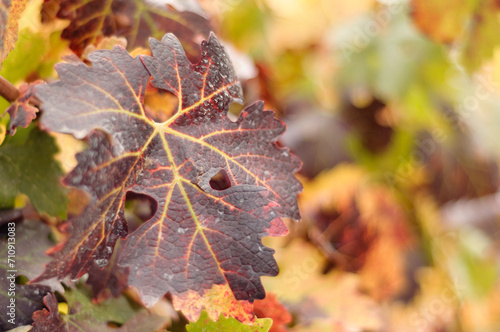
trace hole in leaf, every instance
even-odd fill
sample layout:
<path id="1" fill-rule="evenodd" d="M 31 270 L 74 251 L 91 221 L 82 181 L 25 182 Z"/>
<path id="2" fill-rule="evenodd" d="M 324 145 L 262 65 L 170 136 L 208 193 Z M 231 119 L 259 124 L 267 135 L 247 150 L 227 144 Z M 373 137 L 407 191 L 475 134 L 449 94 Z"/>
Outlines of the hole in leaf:
<path id="1" fill-rule="evenodd" d="M 176 113 L 178 106 L 179 101 L 177 97 L 171 93 L 163 90 L 157 89 L 148 85 L 144 99 L 145 111 L 147 116 L 152 120 L 158 123 L 161 123 L 166 121 Z"/>
<path id="2" fill-rule="evenodd" d="M 217 190 L 223 190 L 227 189 L 231 187 L 231 182 L 227 173 L 225 170 L 221 169 L 217 174 L 210 179 L 209 183 L 212 189 Z"/>
<path id="3" fill-rule="evenodd" d="M 18 285 L 24 285 L 28 283 L 29 281 L 29 280 L 26 276 L 22 275 L 17 275 L 15 279 L 15 283 Z"/>
<path id="4" fill-rule="evenodd" d="M 53 232 L 51 232 L 47 234 L 47 238 L 50 239 L 48 240 L 54 244 L 58 243 L 58 240 L 56 236 Z"/>
<path id="5" fill-rule="evenodd" d="M 143 194 L 132 192 L 127 192 L 126 196 L 125 209 L 125 216 L 128 226 L 130 232 L 134 231 L 138 227 L 143 223 L 147 221 L 152 218 L 155 214 L 157 210 L 157 202 L 151 197 Z"/>
<path id="6" fill-rule="evenodd" d="M 123 324 L 120 323 L 115 321 L 109 321 L 106 323 L 108 327 L 116 329 L 121 327 Z"/>

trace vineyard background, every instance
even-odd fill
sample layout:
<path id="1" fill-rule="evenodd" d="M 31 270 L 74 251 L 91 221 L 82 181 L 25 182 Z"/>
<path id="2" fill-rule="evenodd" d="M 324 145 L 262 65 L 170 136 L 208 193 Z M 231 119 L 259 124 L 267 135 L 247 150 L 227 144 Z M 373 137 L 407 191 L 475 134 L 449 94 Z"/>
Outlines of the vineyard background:
<path id="1" fill-rule="evenodd" d="M 305 188 L 298 197 L 302 221 L 287 221 L 290 233 L 284 237 L 263 239 L 266 245 L 275 249 L 280 275 L 262 278 L 267 297 L 253 305 L 258 318 L 273 318 L 272 331 L 500 331 L 500 284 L 499 173 L 500 149 L 497 143 L 500 120 L 500 7 L 494 0 L 461 2 L 454 0 L 426 1 L 320 0 L 202 0 L 199 7 L 190 4 L 187 10 L 207 17 L 217 36 L 225 42 L 243 86 L 246 106 L 259 99 L 289 126 L 279 143 L 290 148 L 304 163 L 297 176 Z M 9 177 L 7 155 L 14 152 L 32 159 L 21 174 L 43 174 L 42 180 L 14 190 L 0 183 L 1 223 L 24 216 L 17 230 L 26 272 L 22 284 L 40 274 L 49 258 L 42 253 L 64 237 L 56 229 L 68 215 L 78 215 L 85 205 L 85 195 L 75 190 L 54 189 L 50 183 L 76 166 L 75 153 L 84 150 L 85 144 L 67 135 L 40 132 L 36 123 L 27 128 L 18 127 L 15 136 L 8 136 L 9 114 L 0 118 L 0 178 Z M 23 83 L 57 78 L 54 63 L 76 61 L 67 40 L 60 38 L 69 21 L 55 18 L 52 8 L 37 0 L 29 1 L 19 21 L 19 38 L 1 66 L 0 75 L 18 87 Z M 113 288 L 98 291 L 101 304 L 91 301 L 90 288 L 81 281 L 77 288 L 55 282 L 48 285 L 60 293 L 58 309 L 64 316 L 76 301 L 85 313 L 98 313 L 94 322 L 112 330 L 183 331 L 188 322 L 182 314 L 174 311 L 167 297 L 152 309 L 144 309 L 131 288 L 115 295 Z M 169 94 L 146 96 L 146 102 L 160 118 L 169 116 L 174 108 Z M 131 43 L 123 37 L 105 37 L 81 49 L 80 57 L 85 61 L 92 50 Z M 149 207 L 147 201 L 131 199 L 126 209 L 129 224 L 140 224 Z M 235 119 L 244 106 L 233 104 L 230 110 Z M 131 51 L 132 55 L 149 53 L 144 45 Z M 0 97 L 0 115 L 11 104 Z M 192 42 L 197 45 L 202 41 L 202 33 L 194 35 Z M 39 192 L 50 193 L 55 199 L 40 197 Z M 51 20 L 42 24 L 42 16 L 51 16 Z"/>

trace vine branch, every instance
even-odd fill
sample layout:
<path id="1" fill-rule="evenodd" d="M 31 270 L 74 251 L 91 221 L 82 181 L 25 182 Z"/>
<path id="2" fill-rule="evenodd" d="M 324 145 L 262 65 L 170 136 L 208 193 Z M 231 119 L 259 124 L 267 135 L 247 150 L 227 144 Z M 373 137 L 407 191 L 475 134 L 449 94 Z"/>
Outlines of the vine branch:
<path id="1" fill-rule="evenodd" d="M 0 96 L 1 96 L 5 99 L 11 103 L 18 99 L 20 95 L 20 93 L 18 89 L 3 77 L 0 74 Z"/>

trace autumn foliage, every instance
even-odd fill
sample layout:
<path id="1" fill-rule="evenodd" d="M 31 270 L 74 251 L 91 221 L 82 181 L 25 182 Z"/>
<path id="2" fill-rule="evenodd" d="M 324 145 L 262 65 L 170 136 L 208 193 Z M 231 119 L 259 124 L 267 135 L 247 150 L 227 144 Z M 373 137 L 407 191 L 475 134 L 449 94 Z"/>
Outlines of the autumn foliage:
<path id="1" fill-rule="evenodd" d="M 498 267 L 498 149 L 496 145 L 500 67 L 498 60 L 500 9 L 495 1 L 458 3 L 453 1 L 342 1 L 141 0 L 3 0 L 0 7 L 0 249 L 2 255 L 0 287 L 0 331 L 238 331 L 496 331 L 500 327 Z"/>

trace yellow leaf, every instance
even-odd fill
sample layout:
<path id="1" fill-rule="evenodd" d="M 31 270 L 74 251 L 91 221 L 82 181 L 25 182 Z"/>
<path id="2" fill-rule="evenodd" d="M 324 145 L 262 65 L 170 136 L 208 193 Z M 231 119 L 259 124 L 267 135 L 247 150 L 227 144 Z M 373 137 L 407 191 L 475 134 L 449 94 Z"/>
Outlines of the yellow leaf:
<path id="1" fill-rule="evenodd" d="M 2 0 L 0 3 L 0 67 L 3 62 L 7 56 L 14 46 L 18 36 L 18 22 L 26 6 L 27 0 Z"/>

